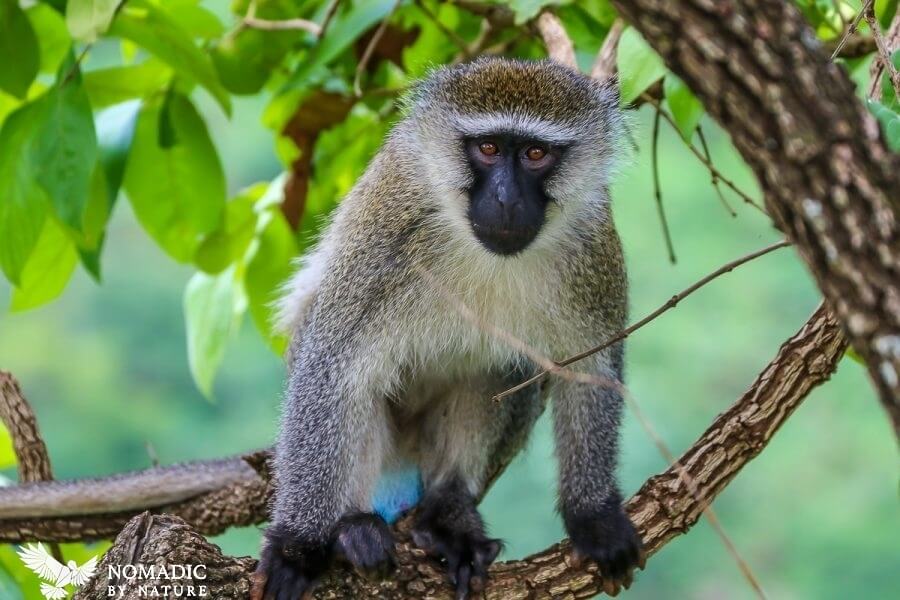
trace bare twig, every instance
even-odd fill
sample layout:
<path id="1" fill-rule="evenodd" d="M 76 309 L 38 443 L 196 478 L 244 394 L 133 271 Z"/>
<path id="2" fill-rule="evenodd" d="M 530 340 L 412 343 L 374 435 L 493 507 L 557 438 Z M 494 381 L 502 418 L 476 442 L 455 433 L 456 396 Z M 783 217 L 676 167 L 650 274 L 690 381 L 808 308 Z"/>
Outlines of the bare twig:
<path id="1" fill-rule="evenodd" d="M 545 10 L 536 19 L 535 25 L 547 49 L 548 54 L 551 59 L 564 65 L 577 69 L 577 64 L 573 44 L 560 21 L 554 14 Z"/>
<path id="2" fill-rule="evenodd" d="M 714 169 L 709 169 L 711 177 L 711 182 L 722 204 L 732 217 L 737 217 L 737 212 L 731 207 L 720 188 L 719 181 L 718 171 Z M 702 128 L 698 123 L 697 130 L 698 138 L 700 141 L 702 150 L 706 161 L 711 165 L 713 165 L 711 155 Z"/>
<path id="3" fill-rule="evenodd" d="M 601 48 L 598 53 L 592 66 L 590 76 L 599 80 L 604 80 L 614 76 L 616 72 L 617 48 L 620 39 L 625 27 L 624 21 L 618 17 L 613 23 L 609 30 Z"/>
<path id="4" fill-rule="evenodd" d="M 653 179 L 654 196 L 657 210 L 662 229 L 670 263 L 674 265 L 677 261 L 671 236 L 662 202 L 662 196 L 659 178 L 658 147 L 660 116 L 661 112 L 658 105 L 653 125 L 651 158 Z"/>
<path id="5" fill-rule="evenodd" d="M 675 295 L 654 311 L 635 323 L 596 346 L 555 363 L 559 367 L 564 367 L 596 353 L 619 341 L 624 340 L 637 330 L 644 326 L 675 306 L 682 300 L 718 277 L 733 270 L 738 267 L 757 258 L 776 250 L 791 245 L 786 241 L 781 241 L 746 255 L 730 262 L 710 273 Z M 546 369 L 531 378 L 495 396 L 495 401 L 504 398 L 541 380 L 552 371 Z"/>
<path id="6" fill-rule="evenodd" d="M 321 38 L 325 36 L 326 31 L 332 22 L 339 6 L 341 0 L 332 0 L 328 7 L 323 18 L 318 36 Z"/>
<path id="7" fill-rule="evenodd" d="M 402 0 L 396 0 L 390 11 L 381 22 L 379 26 L 368 43 L 357 65 L 354 78 L 353 87 L 354 93 L 357 98 L 362 97 L 361 83 L 361 79 L 376 46 L 383 35 L 390 19 L 401 4 Z"/>
<path id="8" fill-rule="evenodd" d="M 684 141 L 687 147 L 705 166 L 720 182 L 724 184 L 742 199 L 746 203 L 752 206 L 765 214 L 765 209 L 758 204 L 755 200 L 742 190 L 732 181 L 721 173 L 707 157 L 690 142 Z M 665 119 L 671 126 L 677 130 L 678 128 L 672 117 L 661 107 L 659 101 L 655 98 L 645 93 L 640 96 L 644 101 L 654 106 L 663 119 Z"/>
<path id="9" fill-rule="evenodd" d="M 855 33 L 861 20 L 863 19 L 866 12 L 871 6 L 875 0 L 866 0 L 866 1 L 859 13 L 856 16 L 834 49 L 830 57 L 832 61 L 840 54 L 849 37 L 854 33 Z"/>
<path id="10" fill-rule="evenodd" d="M 869 93 L 870 98 L 876 99 L 880 98 L 880 83 L 882 71 L 886 70 L 897 98 L 900 98 L 900 74 L 894 65 L 892 59 L 892 53 L 895 48 L 891 48 L 892 44 L 897 45 L 900 38 L 900 15 L 895 15 L 887 38 L 882 34 L 871 3 L 865 11 L 865 17 L 873 35 L 878 52 L 871 70 L 871 81 Z"/>

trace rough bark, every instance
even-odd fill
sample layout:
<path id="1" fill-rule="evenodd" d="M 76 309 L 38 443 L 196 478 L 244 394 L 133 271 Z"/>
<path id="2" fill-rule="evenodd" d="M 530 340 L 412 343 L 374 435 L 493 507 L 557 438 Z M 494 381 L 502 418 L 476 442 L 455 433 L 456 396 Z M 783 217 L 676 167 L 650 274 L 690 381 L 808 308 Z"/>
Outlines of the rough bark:
<path id="1" fill-rule="evenodd" d="M 851 344 L 862 358 L 900 436 L 900 198 L 900 156 L 887 151 L 875 123 L 854 94 L 854 88 L 845 71 L 832 61 L 793 3 L 779 0 L 688 0 L 680 3 L 667 0 L 613 0 L 621 15 L 637 29 L 703 102 L 709 113 L 730 133 L 736 147 L 754 171 L 762 187 L 768 212 L 797 248 L 841 322 Z"/>
<path id="2" fill-rule="evenodd" d="M 688 531 L 705 509 L 747 462 L 757 455 L 812 388 L 827 380 L 835 369 L 847 345 L 837 323 L 822 306 L 800 330 L 782 345 L 776 357 L 759 375 L 744 395 L 715 421 L 674 466 L 648 480 L 627 504 L 627 510 L 642 535 L 648 555 L 653 555 L 671 539 Z M 173 517 L 144 515 L 134 518 L 103 561 L 97 578 L 76 597 L 85 600 L 106 598 L 106 564 L 210 564 L 222 572 L 215 583 L 209 581 L 211 598 L 232 598 L 236 592 L 248 589 L 254 561 L 225 557 L 188 525 Z M 587 598 L 604 590 L 604 581 L 593 565 L 577 565 L 572 559 L 567 540 L 526 559 L 501 563 L 491 567 L 491 579 L 483 596 L 490 599 L 563 598 Z M 398 525 L 397 570 L 387 582 L 370 582 L 349 571 L 338 569 L 329 575 L 315 594 L 320 599 L 353 598 L 453 598 L 453 592 L 446 582 L 443 569 L 411 544 L 407 534 L 408 520 Z M 139 598 L 135 587 L 123 600 Z"/>
<path id="3" fill-rule="evenodd" d="M 11 374 L 0 370 L 0 416 L 13 441 L 13 448 L 17 458 L 19 482 L 23 483 L 49 481 L 53 479 L 52 471 L 47 449 L 39 430 L 34 412 L 23 396 L 19 384 Z"/>

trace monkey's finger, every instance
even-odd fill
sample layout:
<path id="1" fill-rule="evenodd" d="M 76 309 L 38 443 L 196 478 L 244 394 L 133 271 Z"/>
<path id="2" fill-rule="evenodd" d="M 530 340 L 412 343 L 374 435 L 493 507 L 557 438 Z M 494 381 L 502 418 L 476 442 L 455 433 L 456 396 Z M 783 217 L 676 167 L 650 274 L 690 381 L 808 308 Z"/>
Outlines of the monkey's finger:
<path id="1" fill-rule="evenodd" d="M 456 574 L 456 600 L 465 600 L 468 598 L 470 590 L 471 566 L 466 562 L 460 566 Z"/>
<path id="2" fill-rule="evenodd" d="M 264 600 L 267 578 L 264 572 L 256 571 L 251 576 L 251 583 L 250 600 Z"/>

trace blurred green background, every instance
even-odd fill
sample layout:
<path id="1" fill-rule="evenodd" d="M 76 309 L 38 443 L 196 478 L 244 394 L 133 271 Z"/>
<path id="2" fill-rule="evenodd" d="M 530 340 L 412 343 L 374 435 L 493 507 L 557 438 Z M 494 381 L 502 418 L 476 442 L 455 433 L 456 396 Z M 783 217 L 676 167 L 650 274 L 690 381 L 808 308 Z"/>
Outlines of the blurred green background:
<path id="1" fill-rule="evenodd" d="M 186 356 L 181 296 L 192 269 L 174 264 L 138 227 L 128 205 L 121 202 L 109 231 L 102 286 L 79 270 L 61 299 L 32 312 L 0 315 L 0 367 L 16 374 L 36 411 L 58 478 L 100 475 L 150 466 L 149 445 L 162 463 L 234 454 L 271 444 L 276 430 L 284 368 L 248 321 L 229 347 L 211 401 L 205 400 L 192 383 Z M 900 562 L 896 448 L 884 414 L 861 366 L 846 358 L 834 379 L 813 392 L 761 456 L 749 465 L 714 504 L 723 525 L 772 598 L 896 597 Z M 741 393 L 789 335 L 801 325 L 819 302 L 819 294 L 791 249 L 761 258 L 718 280 L 633 336 L 627 350 L 627 382 L 635 397 L 670 447 L 679 454 Z M 664 125 L 660 145 L 662 191 L 679 262 L 668 264 L 652 194 L 649 149 L 651 108 L 635 113 L 633 136 L 640 148 L 623 168 L 614 189 L 614 214 L 623 238 L 631 279 L 631 313 L 636 319 L 717 266 L 779 239 L 760 212 L 729 196 L 738 216 L 732 219 L 717 199 L 704 168 L 687 152 L 675 133 Z M 554 509 L 555 467 L 547 418 L 542 419 L 526 452 L 515 461 L 482 504 L 491 533 L 507 540 L 506 558 L 520 557 L 549 545 L 564 534 Z M 628 597 L 744 598 L 753 594 L 717 536 L 703 521 L 688 534 L 671 542 L 638 577 Z M 201 105 L 224 163 L 231 191 L 280 173 L 269 133 L 259 123 L 260 101 L 238 100 L 230 122 L 208 105 Z M 621 477 L 627 494 L 667 465 L 630 413 L 624 427 Z M 725 138 L 712 124 L 704 122 L 717 166 L 742 187 L 755 193 L 753 180 Z M 227 553 L 256 555 L 260 534 L 258 528 L 231 531 L 216 540 Z M 7 283 L 0 281 L 0 297 L 9 295 Z"/>

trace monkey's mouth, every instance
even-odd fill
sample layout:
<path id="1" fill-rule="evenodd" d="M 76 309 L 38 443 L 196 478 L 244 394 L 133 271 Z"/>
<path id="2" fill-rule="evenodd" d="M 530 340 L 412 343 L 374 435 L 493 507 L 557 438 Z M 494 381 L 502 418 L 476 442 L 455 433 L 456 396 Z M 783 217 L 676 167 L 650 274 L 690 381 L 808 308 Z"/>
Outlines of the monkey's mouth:
<path id="1" fill-rule="evenodd" d="M 476 238 L 489 252 L 506 256 L 510 256 L 520 253 L 530 245 L 537 236 L 539 228 L 535 227 L 507 228 L 485 226 L 472 221 L 472 227 Z"/>

